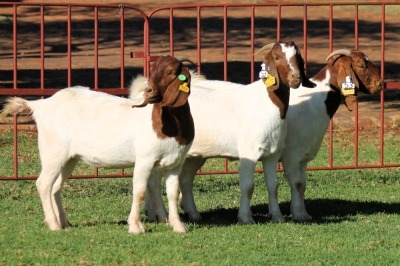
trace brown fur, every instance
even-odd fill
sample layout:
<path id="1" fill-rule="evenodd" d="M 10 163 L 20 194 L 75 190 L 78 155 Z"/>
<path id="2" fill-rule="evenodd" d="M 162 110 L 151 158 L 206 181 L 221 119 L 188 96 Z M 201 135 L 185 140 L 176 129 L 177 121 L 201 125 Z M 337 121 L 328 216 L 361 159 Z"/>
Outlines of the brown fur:
<path id="1" fill-rule="evenodd" d="M 264 62 L 267 67 L 269 73 L 276 78 L 276 84 L 267 88 L 268 94 L 272 101 L 280 110 L 280 116 L 283 120 L 286 116 L 289 105 L 290 87 L 295 88 L 299 87 L 302 81 L 303 86 L 310 86 L 311 83 L 306 76 L 304 72 L 304 63 L 299 50 L 293 42 L 286 42 L 285 46 L 295 46 L 297 52 L 296 56 L 290 59 L 293 65 L 297 67 L 291 75 L 289 65 L 286 61 L 286 58 L 282 51 L 280 43 L 278 42 L 273 46 L 271 50 L 264 58 Z M 264 83 L 265 79 L 263 79 Z"/>
<path id="2" fill-rule="evenodd" d="M 186 145 L 193 141 L 194 137 L 194 123 L 190 111 L 188 100 L 190 92 L 188 93 L 179 90 L 179 86 L 186 82 L 190 89 L 190 71 L 185 67 L 183 67 L 181 62 L 175 58 L 170 56 L 163 57 L 160 57 L 157 62 L 153 65 L 152 72 L 149 78 L 149 85 L 145 92 L 145 98 L 158 98 L 157 94 L 162 94 L 162 100 L 154 104 L 152 114 L 153 128 L 159 138 L 174 137 L 180 145 Z M 177 78 L 181 74 L 186 75 L 186 80 L 182 81 Z"/>
<path id="3" fill-rule="evenodd" d="M 323 68 L 313 79 L 317 81 L 321 81 L 325 78 L 327 69 L 331 74 L 331 78 L 329 82 L 332 91 L 328 93 L 325 103 L 329 117 L 332 118 L 339 107 L 342 97 L 348 110 L 353 110 L 357 103 L 357 95 L 358 91 L 361 91 L 373 94 L 377 93 L 381 91 L 383 82 L 379 74 L 378 68 L 370 61 L 366 59 L 366 55 L 361 52 L 356 50 L 352 50 L 350 56 L 340 56 Z M 351 76 L 356 88 L 355 95 L 342 96 L 340 89 L 341 85 L 345 80 L 345 76 Z"/>

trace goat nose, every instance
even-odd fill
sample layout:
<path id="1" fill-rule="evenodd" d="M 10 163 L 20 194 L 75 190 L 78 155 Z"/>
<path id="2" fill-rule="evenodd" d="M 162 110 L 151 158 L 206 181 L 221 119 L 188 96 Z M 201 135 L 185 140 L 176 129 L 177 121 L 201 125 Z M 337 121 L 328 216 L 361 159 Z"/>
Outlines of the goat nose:
<path id="1" fill-rule="evenodd" d="M 292 77 L 296 79 L 300 79 L 301 77 L 300 73 L 294 73 L 293 72 Z"/>
<path id="2" fill-rule="evenodd" d="M 152 88 L 148 87 L 146 87 L 145 91 L 146 93 L 150 93 L 154 90 Z"/>

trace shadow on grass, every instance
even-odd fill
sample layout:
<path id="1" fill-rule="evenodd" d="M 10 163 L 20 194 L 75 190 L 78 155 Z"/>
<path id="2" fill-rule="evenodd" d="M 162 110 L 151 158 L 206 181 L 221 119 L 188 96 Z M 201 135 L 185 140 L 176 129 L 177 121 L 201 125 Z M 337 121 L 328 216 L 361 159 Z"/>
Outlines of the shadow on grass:
<path id="1" fill-rule="evenodd" d="M 309 213 L 313 218 L 308 222 L 296 222 L 300 224 L 325 224 L 340 223 L 348 221 L 356 221 L 355 215 L 372 215 L 380 213 L 385 214 L 400 214 L 400 203 L 385 203 L 374 201 L 365 202 L 333 199 L 315 199 L 311 200 L 306 200 L 306 207 Z M 200 213 L 202 217 L 202 221 L 194 223 L 200 226 L 226 226 L 238 224 L 237 216 L 238 208 L 218 208 L 209 211 Z M 271 219 L 268 214 L 268 204 L 261 204 L 252 206 L 251 211 L 255 222 L 259 224 L 270 223 Z M 114 220 L 112 221 L 87 221 L 82 224 L 69 224 L 72 228 L 96 226 L 100 224 L 115 224 L 121 226 L 127 226 L 127 220 Z M 280 204 L 281 210 L 286 219 L 286 222 L 292 222 L 290 212 L 290 202 L 284 202 Z M 153 223 L 143 217 L 142 223 Z M 189 222 L 186 216 L 181 218 L 185 223 Z"/>
<path id="2" fill-rule="evenodd" d="M 309 213 L 314 218 L 308 224 L 321 224 L 338 223 L 355 220 L 354 216 L 359 214 L 364 215 L 372 215 L 380 213 L 389 214 L 400 214 L 400 203 L 385 203 L 373 201 L 365 202 L 334 199 L 315 199 L 306 201 L 306 207 Z M 221 208 L 201 213 L 202 217 L 202 221 L 198 224 L 207 225 L 230 225 L 237 224 L 237 218 L 238 208 L 233 208 L 227 209 Z M 272 222 L 268 214 L 268 204 L 260 204 L 251 207 L 253 217 L 256 223 L 263 223 Z M 290 208 L 290 202 L 284 202 L 280 204 L 280 206 L 282 212 L 286 218 L 286 221 L 291 221 Z"/>

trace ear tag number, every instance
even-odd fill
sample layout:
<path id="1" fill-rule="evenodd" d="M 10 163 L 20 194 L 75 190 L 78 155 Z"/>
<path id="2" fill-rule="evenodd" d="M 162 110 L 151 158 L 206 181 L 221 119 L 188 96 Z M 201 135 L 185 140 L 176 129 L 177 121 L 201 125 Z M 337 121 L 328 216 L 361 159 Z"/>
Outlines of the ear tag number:
<path id="1" fill-rule="evenodd" d="M 276 78 L 270 74 L 268 74 L 266 80 L 265 79 L 265 84 L 267 88 L 271 87 L 271 86 L 276 84 Z"/>
<path id="2" fill-rule="evenodd" d="M 180 90 L 186 93 L 189 93 L 190 90 L 188 86 L 188 83 L 184 83 L 179 86 L 179 90 Z"/>
<path id="3" fill-rule="evenodd" d="M 352 81 L 352 80 L 351 76 L 346 76 L 345 80 L 346 81 L 342 83 L 341 91 L 344 96 L 351 95 L 355 95 L 355 85 Z"/>
<path id="4" fill-rule="evenodd" d="M 265 63 L 262 63 L 261 66 L 262 69 L 261 70 L 259 73 L 259 78 L 262 79 L 266 78 L 268 74 L 268 73 L 265 68 Z"/>

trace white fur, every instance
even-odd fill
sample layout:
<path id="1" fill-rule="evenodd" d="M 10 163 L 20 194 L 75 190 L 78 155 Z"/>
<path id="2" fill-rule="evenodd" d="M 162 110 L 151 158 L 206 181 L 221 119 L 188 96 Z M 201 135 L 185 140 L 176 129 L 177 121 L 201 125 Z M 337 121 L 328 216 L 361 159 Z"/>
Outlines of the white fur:
<path id="1" fill-rule="evenodd" d="M 144 228 L 140 220 L 139 207 L 145 195 L 148 178 L 151 174 L 160 175 L 164 172 L 167 180 L 167 190 L 169 201 L 169 222 L 175 231 L 184 233 L 185 227 L 179 217 L 177 208 L 178 192 L 178 177 L 184 157 L 191 145 L 179 145 L 174 138 L 158 138 L 153 129 L 151 116 L 153 105 L 148 105 L 142 108 L 132 108 L 132 100 L 80 88 L 68 88 L 60 91 L 49 98 L 33 101 L 28 101 L 21 98 L 12 98 L 4 110 L 18 109 L 22 106 L 28 107 L 32 112 L 38 128 L 38 140 L 42 169 L 36 184 L 41 198 L 45 216 L 45 222 L 51 230 L 58 230 L 69 225 L 61 202 L 60 192 L 63 181 L 69 177 L 78 161 L 81 160 L 90 165 L 99 167 L 122 168 L 135 166 L 133 182 L 133 199 L 131 212 L 128 221 L 130 233 L 144 233 Z"/>
<path id="2" fill-rule="evenodd" d="M 314 88 L 306 88 L 301 86 L 296 90 L 291 89 L 290 104 L 287 115 L 288 127 L 288 131 L 286 139 L 286 145 L 282 154 L 281 159 L 285 174 L 291 187 L 291 212 L 293 220 L 304 221 L 311 219 L 311 217 L 307 212 L 304 205 L 304 195 L 306 184 L 306 178 L 305 173 L 308 162 L 315 158 L 318 152 L 330 121 L 327 111 L 325 103 L 328 93 L 331 89 L 329 85 L 330 74 L 327 70 L 325 79 L 321 81 L 316 81 L 311 79 L 317 86 Z"/>

